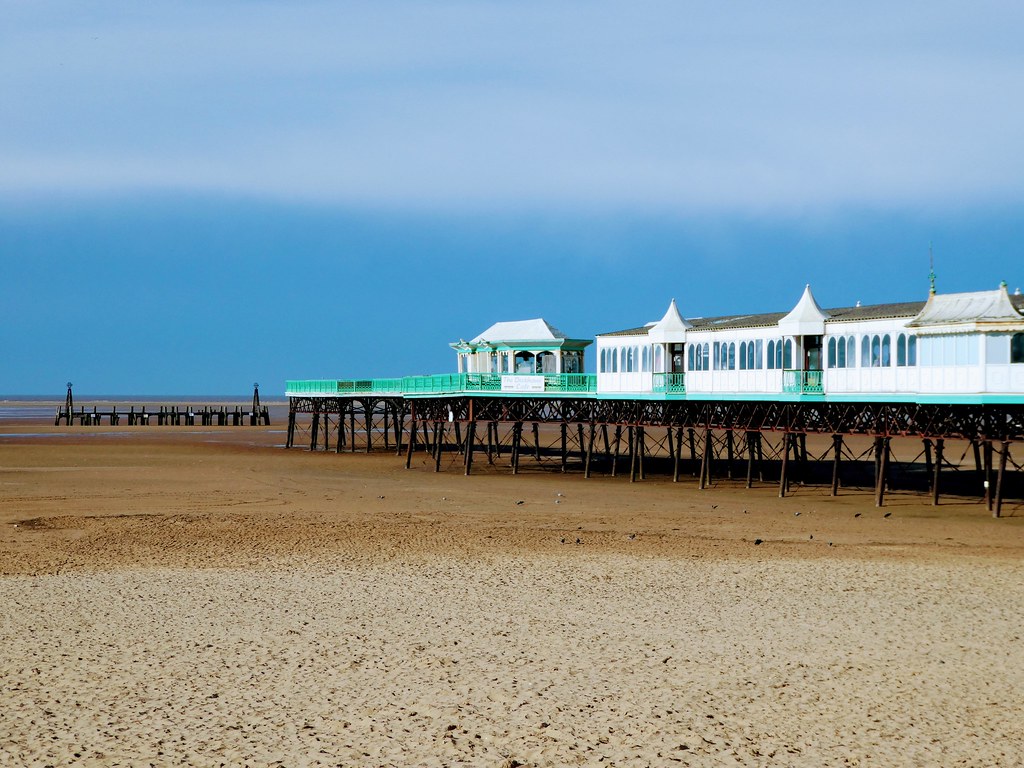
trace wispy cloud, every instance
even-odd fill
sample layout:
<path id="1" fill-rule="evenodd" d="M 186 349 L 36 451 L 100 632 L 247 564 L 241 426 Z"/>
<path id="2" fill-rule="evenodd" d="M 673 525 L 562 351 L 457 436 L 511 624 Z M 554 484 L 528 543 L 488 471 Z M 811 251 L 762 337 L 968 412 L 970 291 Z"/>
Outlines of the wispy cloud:
<path id="1" fill-rule="evenodd" d="M 860 3 L 843 9 L 792 3 L 210 3 L 186 5 L 34 3 L 8 5 L 0 31 L 0 191 L 10 196 L 25 193 L 160 190 L 216 192 L 363 205 L 429 208 L 480 207 L 648 208 L 681 211 L 769 211 L 855 205 L 951 206 L 1024 199 L 1024 106 L 1016 96 L 1024 76 L 1024 52 L 1014 35 L 1024 21 L 1024 11 L 1014 4 L 924 4 Z"/>

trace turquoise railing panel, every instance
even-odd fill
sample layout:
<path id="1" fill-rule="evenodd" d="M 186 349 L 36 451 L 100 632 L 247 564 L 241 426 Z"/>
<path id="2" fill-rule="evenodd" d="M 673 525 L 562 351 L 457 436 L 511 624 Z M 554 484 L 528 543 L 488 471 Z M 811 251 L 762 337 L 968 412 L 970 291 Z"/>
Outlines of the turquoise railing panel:
<path id="1" fill-rule="evenodd" d="M 441 374 L 395 378 L 335 380 L 287 380 L 286 393 L 293 395 L 400 394 L 421 395 L 472 392 L 519 392 L 592 394 L 596 392 L 596 374 L 517 374 L 472 373 L 468 374 Z M 522 384 L 524 379 L 539 382 L 534 386 L 519 388 L 514 383 Z M 510 386 L 503 387 L 503 376 L 510 376 L 506 383 Z"/>
<path id="2" fill-rule="evenodd" d="M 810 394 L 823 394 L 823 372 L 819 370 L 784 370 L 783 375 L 783 391 L 787 393 Z"/>
<path id="3" fill-rule="evenodd" d="M 653 374 L 653 391 L 670 394 L 683 394 L 686 392 L 685 383 L 685 373 L 657 373 Z"/>

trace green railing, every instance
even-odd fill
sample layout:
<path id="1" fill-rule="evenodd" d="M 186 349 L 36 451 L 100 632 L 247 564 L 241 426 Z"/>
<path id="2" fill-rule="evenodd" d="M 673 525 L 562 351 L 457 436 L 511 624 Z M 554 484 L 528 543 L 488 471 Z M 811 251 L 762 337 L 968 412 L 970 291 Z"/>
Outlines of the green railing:
<path id="1" fill-rule="evenodd" d="M 783 370 L 783 391 L 787 393 L 814 394 L 823 394 L 823 372 L 819 370 Z"/>
<path id="2" fill-rule="evenodd" d="M 686 392 L 685 385 L 685 373 L 653 373 L 653 392 L 672 394 L 683 394 Z"/>
<path id="3" fill-rule="evenodd" d="M 596 374 L 506 374 L 472 373 L 468 374 L 442 374 L 393 378 L 350 380 L 287 380 L 286 385 L 286 395 L 328 395 L 372 393 L 377 394 L 399 394 L 418 395 L 475 392 L 538 393 L 559 393 L 592 394 L 596 392 Z"/>

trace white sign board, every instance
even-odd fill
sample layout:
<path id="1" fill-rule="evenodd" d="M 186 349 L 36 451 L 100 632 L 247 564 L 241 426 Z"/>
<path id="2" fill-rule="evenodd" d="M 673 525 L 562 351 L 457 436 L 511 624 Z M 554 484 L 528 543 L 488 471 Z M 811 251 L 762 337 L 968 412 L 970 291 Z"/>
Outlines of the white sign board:
<path id="1" fill-rule="evenodd" d="M 542 375 L 516 375 L 503 375 L 501 379 L 501 387 L 502 391 L 515 392 L 544 392 L 544 380 L 546 378 Z"/>

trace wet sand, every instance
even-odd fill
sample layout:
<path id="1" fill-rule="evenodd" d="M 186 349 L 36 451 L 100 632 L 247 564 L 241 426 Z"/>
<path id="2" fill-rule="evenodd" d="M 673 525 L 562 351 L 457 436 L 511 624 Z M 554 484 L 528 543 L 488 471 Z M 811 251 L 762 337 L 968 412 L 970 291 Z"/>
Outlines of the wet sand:
<path id="1" fill-rule="evenodd" d="M 2 622 L 0 764 L 25 765 L 1015 765 L 1024 763 L 1024 632 L 1024 508 L 1010 502 L 996 521 L 978 500 L 960 498 L 934 509 L 919 494 L 891 494 L 880 511 L 866 489 L 829 498 L 823 489 L 799 488 L 782 500 L 773 484 L 748 491 L 726 481 L 699 492 L 694 480 L 595 478 L 527 467 L 517 478 L 480 460 L 468 479 L 453 456 L 441 474 L 420 454 L 408 472 L 396 456 L 285 451 L 280 427 L 197 429 L 60 428 L 17 426 L 0 432 L 63 433 L 71 437 L 0 438 L 0 597 L 5 607 Z"/>

